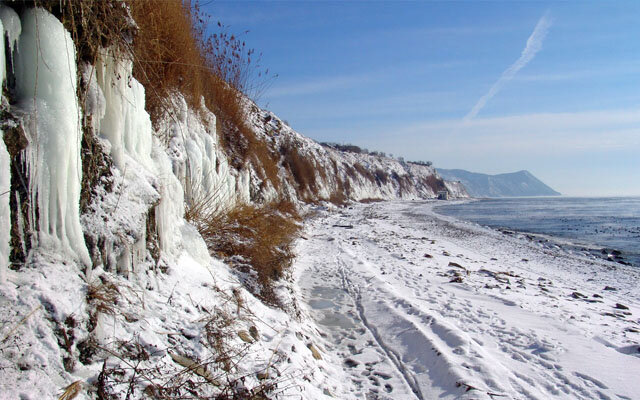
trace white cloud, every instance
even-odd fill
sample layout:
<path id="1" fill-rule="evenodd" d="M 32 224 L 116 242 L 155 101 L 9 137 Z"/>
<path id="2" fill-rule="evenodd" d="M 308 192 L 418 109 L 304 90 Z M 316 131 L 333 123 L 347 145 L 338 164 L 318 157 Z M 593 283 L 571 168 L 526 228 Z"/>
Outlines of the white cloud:
<path id="1" fill-rule="evenodd" d="M 551 20 L 547 12 L 541 17 L 529 38 L 524 49 L 517 61 L 504 71 L 500 77 L 483 97 L 481 97 L 475 105 L 463 119 L 468 121 L 476 117 L 479 112 L 487 103 L 491 99 L 502 89 L 506 83 L 513 79 L 517 72 L 529 63 L 541 49 L 544 40 L 551 25 Z"/>

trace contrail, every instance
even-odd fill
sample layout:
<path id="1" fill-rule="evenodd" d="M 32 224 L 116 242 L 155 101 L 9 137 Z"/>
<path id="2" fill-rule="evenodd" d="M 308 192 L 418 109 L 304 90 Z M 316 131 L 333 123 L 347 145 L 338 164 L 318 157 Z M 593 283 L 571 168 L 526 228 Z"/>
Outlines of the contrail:
<path id="1" fill-rule="evenodd" d="M 463 119 L 466 121 L 473 119 L 486 104 L 491 99 L 501 90 L 503 86 L 515 76 L 517 72 L 529 63 L 541 49 L 543 41 L 551 25 L 551 21 L 548 10 L 539 20 L 532 33 L 528 39 L 525 47 L 517 61 L 504 71 L 500 77 L 491 88 L 475 105 Z"/>

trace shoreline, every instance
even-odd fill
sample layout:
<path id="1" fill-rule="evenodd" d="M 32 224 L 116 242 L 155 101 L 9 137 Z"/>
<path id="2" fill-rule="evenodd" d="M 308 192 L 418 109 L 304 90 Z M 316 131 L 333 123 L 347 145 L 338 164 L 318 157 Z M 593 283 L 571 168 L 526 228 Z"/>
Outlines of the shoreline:
<path id="1" fill-rule="evenodd" d="M 640 391 L 640 385 L 630 371 L 640 369 L 640 301 L 637 286 L 640 275 L 634 268 L 615 265 L 558 250 L 542 248 L 533 242 L 435 212 L 436 201 L 392 202 L 361 205 L 321 213 L 308 227 L 308 239 L 300 243 L 295 275 L 305 306 L 325 340 L 324 348 L 335 364 L 342 365 L 344 374 L 341 398 L 362 398 L 366 395 L 381 398 L 490 398 L 496 394 L 505 398 L 584 398 L 626 396 L 630 398 Z"/>
<path id="2" fill-rule="evenodd" d="M 441 216 L 453 217 L 459 220 L 478 224 L 481 226 L 507 234 L 516 234 L 541 244 L 552 248 L 556 246 L 571 252 L 582 252 L 584 255 L 618 264 L 640 268 L 640 254 L 629 253 L 628 248 L 594 242 L 579 238 L 558 236 L 550 233 L 537 232 L 505 225 L 491 225 L 467 219 L 461 216 L 450 215 L 437 211 L 438 208 L 443 207 L 460 205 L 483 200 L 504 200 L 500 198 L 498 199 L 472 199 L 469 201 L 462 200 L 439 205 L 432 207 L 434 213 Z M 610 197 L 615 199 L 632 198 L 638 198 L 636 197 Z M 600 199 L 597 197 L 584 197 L 590 199 Z M 510 199 L 521 199 L 519 198 L 507 198 Z M 576 197 L 567 197 L 571 199 Z"/>

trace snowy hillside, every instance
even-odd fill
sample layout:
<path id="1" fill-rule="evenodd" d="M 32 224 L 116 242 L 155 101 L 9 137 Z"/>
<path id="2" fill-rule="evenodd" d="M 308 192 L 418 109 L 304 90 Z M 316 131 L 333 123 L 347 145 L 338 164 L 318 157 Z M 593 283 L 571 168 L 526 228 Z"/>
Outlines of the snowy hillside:
<path id="1" fill-rule="evenodd" d="M 529 172 L 524 170 L 512 173 L 508 173 L 492 175 L 470 172 L 465 170 L 455 169 L 442 169 L 438 168 L 438 173 L 446 179 L 460 182 L 473 197 L 506 197 L 529 196 L 556 196 L 560 194 L 545 184 L 534 176 Z"/>
<path id="2" fill-rule="evenodd" d="M 296 395 L 305 398 L 324 398 L 341 389 L 340 368 L 318 347 L 320 337 L 288 274 L 275 282 L 280 309 L 262 303 L 243 283 L 253 278 L 252 272 L 233 268 L 210 255 L 211 250 L 194 225 L 185 219 L 185 212 L 202 203 L 222 211 L 243 204 L 259 205 L 286 199 L 299 205 L 328 201 L 340 204 L 348 200 L 433 198 L 442 189 L 454 197 L 467 197 L 462 186 L 442 181 L 431 167 L 401 162 L 390 158 L 340 152 L 322 146 L 285 126 L 278 118 L 246 101 L 250 125 L 259 143 L 253 145 L 278 161 L 270 166 L 255 153 L 242 158 L 223 145 L 218 117 L 207 108 L 193 109 L 179 92 L 171 95 L 169 111 L 153 123 L 145 104 L 145 87 L 132 75 L 134 61 L 115 47 L 98 47 L 94 53 L 77 47 L 77 30 L 72 34 L 59 19 L 61 3 L 53 2 L 54 13 L 10 2 L 0 5 L 1 32 L 0 77 L 3 83 L 0 155 L 0 361 L 2 398 L 42 399 L 55 398 L 110 398 L 177 397 L 255 398 Z M 115 1 L 107 4 L 116 10 L 123 4 Z M 234 260 L 239 265 L 247 264 L 241 257 Z"/>

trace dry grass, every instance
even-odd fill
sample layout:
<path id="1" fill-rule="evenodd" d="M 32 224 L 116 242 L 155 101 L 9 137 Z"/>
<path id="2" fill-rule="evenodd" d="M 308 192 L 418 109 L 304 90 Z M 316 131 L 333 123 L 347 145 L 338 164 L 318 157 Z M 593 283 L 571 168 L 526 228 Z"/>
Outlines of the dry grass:
<path id="1" fill-rule="evenodd" d="M 147 108 L 153 121 L 158 121 L 161 115 L 169 112 L 168 96 L 176 91 L 183 95 L 193 110 L 200 110 L 202 99 L 205 106 L 217 116 L 221 143 L 226 150 L 233 166 L 240 170 L 247 161 L 251 162 L 259 173 L 277 189 L 279 185 L 277 162 L 278 158 L 253 131 L 247 120 L 248 103 L 243 96 L 256 95 L 269 80 L 268 71 L 262 71 L 258 63 L 260 57 L 239 38 L 227 32 L 224 26 L 218 22 L 218 32 L 209 36 L 206 32 L 208 16 L 189 1 L 171 0 L 129 0 L 128 4 L 139 29 L 133 45 L 134 65 L 134 76 L 145 86 Z"/>
<path id="2" fill-rule="evenodd" d="M 338 189 L 332 193 L 331 194 L 328 200 L 332 203 L 337 206 L 343 206 L 347 204 L 348 204 L 348 199 L 343 190 Z M 340 179 L 337 181 L 341 183 Z"/>
<path id="3" fill-rule="evenodd" d="M 443 180 L 434 175 L 430 175 L 428 177 L 424 178 L 423 179 L 423 183 L 428 186 L 436 193 L 439 191 L 443 190 L 447 190 Z"/>
<path id="4" fill-rule="evenodd" d="M 290 172 L 299 198 L 305 201 L 311 201 L 317 195 L 318 187 L 316 173 L 316 166 L 310 159 L 299 153 L 295 145 L 289 144 L 282 147 L 280 151 L 283 156 L 283 164 Z"/>
<path id="5" fill-rule="evenodd" d="M 59 397 L 58 400 L 71 400 L 77 397 L 81 390 L 82 390 L 83 384 L 81 380 L 78 380 L 67 386 L 63 392 Z"/>
<path id="6" fill-rule="evenodd" d="M 196 225 L 211 252 L 231 262 L 240 270 L 255 278 L 246 283 L 248 288 L 263 300 L 270 304 L 278 305 L 279 303 L 274 293 L 274 283 L 282 277 L 294 258 L 292 246 L 300 230 L 300 217 L 292 203 L 288 202 L 278 202 L 259 207 L 248 205 L 242 205 L 211 219 L 201 221 Z M 247 265 L 251 271 L 243 270 Z"/>
<path id="7" fill-rule="evenodd" d="M 358 173 L 359 174 L 369 181 L 373 183 L 376 183 L 376 179 L 375 175 L 361 164 L 356 162 L 353 166 L 353 167 Z"/>
<path id="8" fill-rule="evenodd" d="M 375 203 L 379 202 L 383 202 L 385 201 L 384 199 L 376 198 L 366 198 L 359 200 L 360 203 L 367 204 Z"/>
<path id="9" fill-rule="evenodd" d="M 379 187 L 383 184 L 387 184 L 389 179 L 389 175 L 383 170 L 379 168 L 375 170 L 375 178 L 378 185 Z"/>

